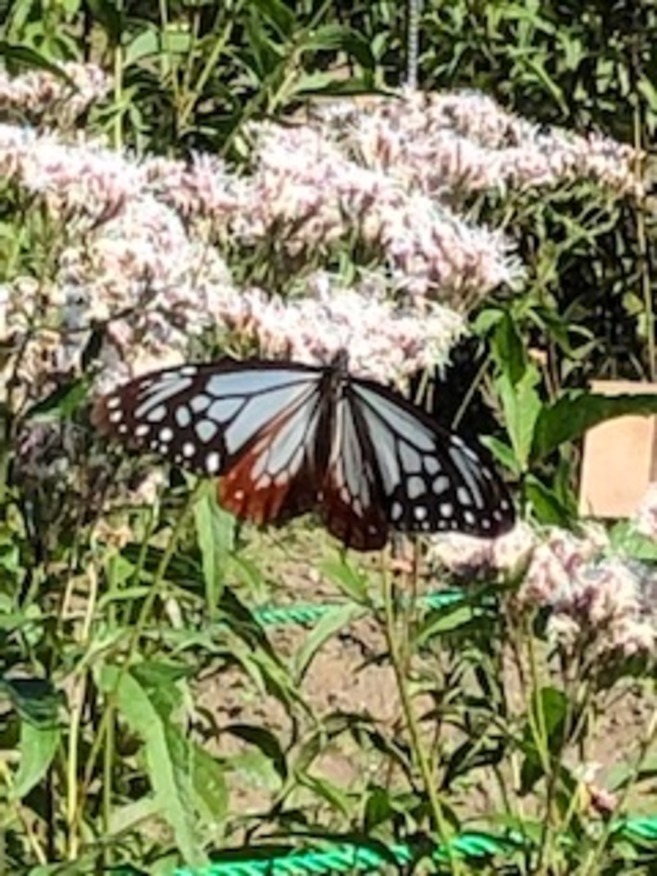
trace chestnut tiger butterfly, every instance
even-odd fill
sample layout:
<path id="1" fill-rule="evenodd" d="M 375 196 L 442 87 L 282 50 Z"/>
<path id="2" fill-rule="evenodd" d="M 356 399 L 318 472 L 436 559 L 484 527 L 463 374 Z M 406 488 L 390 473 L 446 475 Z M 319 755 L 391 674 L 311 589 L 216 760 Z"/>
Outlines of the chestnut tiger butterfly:
<path id="1" fill-rule="evenodd" d="M 327 529 L 347 546 L 363 551 L 384 547 L 390 529 L 409 533 L 458 531 L 481 537 L 493 537 L 510 530 L 515 518 L 509 493 L 481 450 L 437 425 L 430 416 L 397 392 L 374 381 L 349 375 L 346 351 L 339 351 L 327 366 L 254 359 L 238 361 L 225 357 L 213 363 L 184 365 L 150 373 L 131 381 L 97 401 L 91 419 L 103 434 L 114 437 L 133 449 L 151 452 L 202 475 L 218 477 L 218 497 L 221 505 L 245 521 L 279 524 L 317 508 Z"/>

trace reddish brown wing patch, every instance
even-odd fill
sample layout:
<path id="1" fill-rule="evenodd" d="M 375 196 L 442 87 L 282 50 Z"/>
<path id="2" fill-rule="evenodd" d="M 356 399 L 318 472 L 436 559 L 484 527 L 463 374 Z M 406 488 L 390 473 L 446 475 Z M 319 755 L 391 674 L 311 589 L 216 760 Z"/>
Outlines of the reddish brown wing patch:
<path id="1" fill-rule="evenodd" d="M 353 500 L 345 501 L 342 489 L 329 473 L 325 483 L 322 496 L 322 517 L 327 530 L 347 546 L 362 551 L 382 549 L 385 545 L 388 537 L 388 524 L 384 513 L 380 505 L 373 503 L 363 506 L 354 506 Z"/>
<path id="2" fill-rule="evenodd" d="M 321 478 L 316 469 L 316 434 L 318 419 L 314 411 L 306 423 L 306 405 L 302 404 L 278 417 L 260 430 L 253 441 L 218 481 L 217 495 L 221 505 L 243 520 L 250 520 L 258 524 L 269 523 L 281 523 L 308 512 L 317 505 Z M 290 441 L 290 431 L 297 426 L 302 440 Z"/>
<path id="3" fill-rule="evenodd" d="M 281 523 L 308 512 L 316 506 L 318 497 L 317 480 L 311 465 L 307 463 L 298 473 L 290 478 L 283 478 L 278 482 L 274 479 L 265 485 L 257 486 L 254 482 L 252 471 L 258 456 L 248 451 L 229 471 L 226 475 L 218 480 L 217 495 L 221 505 L 242 520 L 249 520 L 257 524 L 270 523 Z"/>

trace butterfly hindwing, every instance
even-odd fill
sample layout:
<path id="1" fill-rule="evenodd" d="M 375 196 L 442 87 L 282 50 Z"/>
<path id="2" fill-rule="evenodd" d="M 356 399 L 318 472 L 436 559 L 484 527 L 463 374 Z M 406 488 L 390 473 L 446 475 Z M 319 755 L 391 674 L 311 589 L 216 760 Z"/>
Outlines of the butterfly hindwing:
<path id="1" fill-rule="evenodd" d="M 458 436 L 445 431 L 420 409 L 395 392 L 370 381 L 352 379 L 350 386 L 351 401 L 361 413 L 366 425 L 382 490 L 382 499 L 390 525 L 393 529 L 410 532 L 460 531 L 474 535 L 492 537 L 509 529 L 513 521 L 512 506 L 505 487 L 489 466 L 481 450 L 476 451 Z"/>
<path id="2" fill-rule="evenodd" d="M 322 516 L 328 530 L 348 546 L 361 550 L 371 550 L 383 547 L 387 541 L 388 527 L 379 484 L 373 461 L 373 452 L 367 432 L 357 410 L 353 407 L 347 394 L 337 401 L 334 416 L 333 443 L 322 490 Z"/>

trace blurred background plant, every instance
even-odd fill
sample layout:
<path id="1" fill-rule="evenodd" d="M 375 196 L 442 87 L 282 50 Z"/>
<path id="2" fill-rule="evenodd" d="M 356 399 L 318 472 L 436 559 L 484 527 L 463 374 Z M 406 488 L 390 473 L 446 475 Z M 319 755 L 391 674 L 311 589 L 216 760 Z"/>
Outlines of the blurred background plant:
<path id="1" fill-rule="evenodd" d="M 655 379 L 652 170 L 648 149 L 657 116 L 652 59 L 657 13 L 650 4 L 469 3 L 168 2 L 1 2 L 0 76 L 0 350 L 3 385 L 0 458 L 0 636 L 3 646 L 1 741 L 3 854 L 13 872 L 66 860 L 78 872 L 129 862 L 150 873 L 203 864 L 213 850 L 248 840 L 307 841 L 316 834 L 414 842 L 418 854 L 471 826 L 522 838 L 508 873 L 615 873 L 650 865 L 652 851 L 627 844 L 616 827 L 653 775 L 656 721 L 651 693 L 655 543 L 653 496 L 634 522 L 605 532 L 581 529 L 576 512 L 577 466 L 584 429 L 618 412 L 656 410 L 655 400 L 600 401 L 584 391 L 590 377 Z M 87 397 L 148 368 L 225 351 L 318 360 L 347 344 L 355 370 L 410 390 L 446 424 L 483 435 L 513 480 L 528 527 L 495 544 L 433 545 L 412 574 L 385 558 L 379 564 L 339 557 L 320 532 L 303 523 L 266 536 L 236 526 L 203 488 L 142 461 L 127 461 L 95 439 L 87 419 Z M 330 604 L 317 627 L 288 635 L 264 626 L 262 607 L 317 590 Z M 596 772 L 593 753 L 610 709 L 628 698 L 640 714 L 621 761 Z M 333 696 L 319 703 L 307 686 L 332 647 L 335 674 L 320 683 L 339 692 L 342 654 L 354 684 L 374 673 L 357 706 Z M 345 786 L 325 764 L 338 750 L 356 766 Z M 468 584 L 455 601 L 425 602 L 426 591 L 453 583 Z M 409 65 L 407 27 L 418 13 L 418 66 Z M 448 854 L 444 872 L 468 872 L 469 863 Z M 388 711 L 377 715 L 375 691 L 383 691 Z M 413 68 L 419 90 L 403 89 Z"/>

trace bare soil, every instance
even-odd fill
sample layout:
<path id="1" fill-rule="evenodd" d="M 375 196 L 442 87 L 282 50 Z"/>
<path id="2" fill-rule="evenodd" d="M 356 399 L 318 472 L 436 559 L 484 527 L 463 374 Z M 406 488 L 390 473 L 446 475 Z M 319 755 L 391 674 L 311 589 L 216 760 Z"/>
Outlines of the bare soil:
<path id="1" fill-rule="evenodd" d="M 393 669 L 388 661 L 384 632 L 375 618 L 368 616 L 349 625 L 324 643 L 302 679 L 298 692 L 309 710 L 293 709 L 295 720 L 277 698 L 258 689 L 246 675 L 232 667 L 203 682 L 200 702 L 214 714 L 219 730 L 215 749 L 230 765 L 230 812 L 239 819 L 251 815 L 257 818 L 267 813 L 283 787 L 281 778 L 256 748 L 226 731 L 234 724 L 266 728 L 286 751 L 289 765 L 299 764 L 304 744 L 317 737 L 320 724 L 326 725 L 318 756 L 306 770 L 311 777 L 327 779 L 339 790 L 359 797 L 373 784 L 389 788 L 406 787 L 400 768 L 357 733 L 342 732 L 331 739 L 331 729 L 359 715 L 391 743 L 403 744 L 408 739 Z M 598 791 L 604 800 L 638 755 L 649 725 L 655 721 L 657 701 L 648 681 L 618 682 L 602 714 L 597 719 L 584 751 L 569 751 L 568 762 L 590 778 L 591 806 L 595 810 Z M 315 533 L 298 532 L 283 540 L 275 537 L 256 542 L 254 560 L 264 572 L 268 584 L 263 589 L 274 604 L 327 603 L 344 602 L 345 597 L 334 583 L 316 571 L 320 563 L 306 561 L 309 556 L 337 558 L 337 550 L 326 541 L 326 550 L 318 551 Z M 505 810 L 491 767 L 476 768 L 449 790 L 449 801 L 464 818 L 493 818 Z M 313 631 L 314 626 L 283 625 L 266 628 L 268 637 L 278 655 L 286 662 L 293 661 Z M 308 807 L 309 818 L 347 830 L 350 821 L 327 813 L 310 791 L 297 790 L 285 803 Z M 654 783 L 643 782 L 630 796 L 622 810 L 634 814 L 657 815 L 657 795 Z M 421 723 L 425 740 L 447 752 L 464 739 L 460 733 L 444 725 L 437 734 L 435 721 Z M 523 710 L 523 689 L 509 660 L 503 682 L 511 709 Z M 418 591 L 440 589 L 442 583 L 421 575 L 417 583 Z M 510 786 L 514 787 L 514 765 L 503 760 L 501 770 Z M 421 715 L 433 701 L 425 695 L 415 700 L 415 710 Z M 531 800 L 516 798 L 523 814 L 533 810 Z M 378 560 L 355 558 L 374 569 Z M 558 685 L 546 669 L 545 683 Z M 250 597 L 242 591 L 240 595 L 246 603 Z"/>

